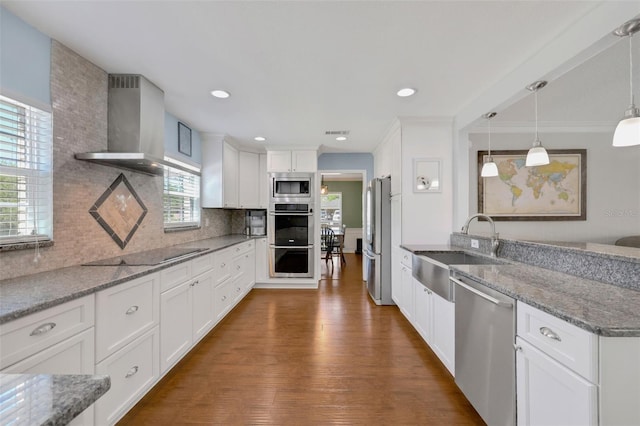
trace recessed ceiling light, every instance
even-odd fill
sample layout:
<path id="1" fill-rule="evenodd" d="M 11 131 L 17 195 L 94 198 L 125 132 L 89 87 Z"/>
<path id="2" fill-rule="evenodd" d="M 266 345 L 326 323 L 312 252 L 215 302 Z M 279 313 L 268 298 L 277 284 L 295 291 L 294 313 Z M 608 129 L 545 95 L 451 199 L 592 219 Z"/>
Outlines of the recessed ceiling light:
<path id="1" fill-rule="evenodd" d="M 222 99 L 230 97 L 230 93 L 226 91 L 222 90 L 213 90 L 212 92 L 211 90 L 211 95 L 217 98 L 221 98 Z"/>
<path id="2" fill-rule="evenodd" d="M 347 140 L 347 137 L 343 136 L 340 136 L 336 137 L 336 140 L 339 141 L 343 141 Z"/>
<path id="3" fill-rule="evenodd" d="M 405 88 L 398 90 L 397 95 L 397 96 L 402 97 L 407 97 L 411 96 L 415 94 L 417 90 L 412 88 Z"/>
<path id="4" fill-rule="evenodd" d="M 256 141 L 260 141 L 261 142 L 266 141 L 266 138 L 262 136 L 257 136 L 253 139 Z"/>

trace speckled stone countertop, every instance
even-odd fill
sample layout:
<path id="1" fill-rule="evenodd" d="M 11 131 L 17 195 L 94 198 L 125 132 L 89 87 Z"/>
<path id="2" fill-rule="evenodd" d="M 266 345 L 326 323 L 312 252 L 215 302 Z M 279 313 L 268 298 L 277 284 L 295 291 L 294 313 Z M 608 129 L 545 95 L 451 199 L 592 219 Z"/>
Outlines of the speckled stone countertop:
<path id="1" fill-rule="evenodd" d="M 94 376 L 90 375 L 0 374 L 0 425 L 66 425 L 88 407 L 109 390 L 111 383 L 109 376 L 101 375 Z"/>
<path id="2" fill-rule="evenodd" d="M 202 248 L 207 250 L 176 260 L 153 266 L 74 266 L 0 281 L 0 325 L 7 322 L 98 291 L 160 270 L 233 245 L 253 238 L 242 235 L 230 235 L 186 243 L 174 247 L 183 248 Z"/>
<path id="3" fill-rule="evenodd" d="M 502 265 L 450 265 L 450 269 L 457 275 L 467 277 L 502 293 L 540 309 L 590 332 L 603 336 L 640 337 L 640 291 L 634 290 L 522 263 L 507 259 L 509 263 Z M 477 252 L 453 245 L 404 245 L 403 248 L 415 253 L 423 252 L 462 251 L 477 254 Z"/>

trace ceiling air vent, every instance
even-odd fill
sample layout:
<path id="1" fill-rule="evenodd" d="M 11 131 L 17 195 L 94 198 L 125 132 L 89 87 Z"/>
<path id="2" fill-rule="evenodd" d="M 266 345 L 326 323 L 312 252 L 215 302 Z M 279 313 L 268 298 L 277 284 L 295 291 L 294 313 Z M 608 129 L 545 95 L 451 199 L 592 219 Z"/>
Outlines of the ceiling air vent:
<path id="1" fill-rule="evenodd" d="M 140 88 L 140 75 L 126 75 L 118 74 L 120 75 L 109 74 L 109 89 L 136 89 Z"/>
<path id="2" fill-rule="evenodd" d="M 338 136 L 345 136 L 349 135 L 350 131 L 348 130 L 335 130 L 331 131 L 325 131 L 325 135 Z"/>

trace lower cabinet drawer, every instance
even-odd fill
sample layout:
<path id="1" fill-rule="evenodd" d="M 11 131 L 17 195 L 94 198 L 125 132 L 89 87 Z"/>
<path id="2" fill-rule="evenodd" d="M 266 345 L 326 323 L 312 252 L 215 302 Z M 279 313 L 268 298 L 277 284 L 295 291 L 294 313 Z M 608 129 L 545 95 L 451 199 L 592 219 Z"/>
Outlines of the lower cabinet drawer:
<path id="1" fill-rule="evenodd" d="M 143 333 L 159 324 L 159 291 L 158 274 L 151 274 L 123 284 L 105 289 L 96 294 L 96 361 L 101 361 Z"/>
<path id="2" fill-rule="evenodd" d="M 551 357 L 594 383 L 598 383 L 598 339 L 596 335 L 522 302 L 517 302 L 517 335 L 542 351 Z"/>
<path id="3" fill-rule="evenodd" d="M 46 348 L 62 341 L 94 325 L 94 295 L 88 295 L 22 318 L 0 325 L 0 369 L 5 368 L 34 354 Z"/>
<path id="4" fill-rule="evenodd" d="M 111 389 L 95 403 L 95 425 L 111 425 L 120 419 L 146 392 L 156 381 L 159 377 L 159 338 L 158 327 L 155 327 L 103 361 L 96 365 L 96 374 L 108 374 L 111 378 Z"/>

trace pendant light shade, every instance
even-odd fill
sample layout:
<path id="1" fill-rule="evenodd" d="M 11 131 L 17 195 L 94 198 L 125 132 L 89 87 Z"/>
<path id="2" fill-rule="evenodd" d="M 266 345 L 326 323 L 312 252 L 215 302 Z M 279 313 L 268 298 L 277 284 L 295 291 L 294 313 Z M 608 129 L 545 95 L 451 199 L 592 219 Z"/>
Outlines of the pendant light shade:
<path id="1" fill-rule="evenodd" d="M 498 114 L 495 112 L 490 112 L 483 115 L 483 117 L 487 120 L 488 126 L 488 155 L 485 161 L 481 170 L 481 177 L 494 177 L 498 176 L 498 168 L 491 155 L 491 131 L 490 120 Z"/>
<path id="2" fill-rule="evenodd" d="M 632 38 L 635 33 L 640 30 L 640 19 L 635 19 L 627 22 L 614 31 L 614 34 L 620 37 L 629 37 L 629 74 L 630 96 L 630 106 L 625 112 L 624 117 L 618 124 L 614 133 L 613 142 L 613 147 L 620 147 L 640 145 L 640 110 L 634 105 L 633 80 L 633 68 L 632 45 Z"/>
<path id="3" fill-rule="evenodd" d="M 543 147 L 538 135 L 538 109 L 537 94 L 539 90 L 546 86 L 547 82 L 545 81 L 537 81 L 528 86 L 526 88 L 534 93 L 535 115 L 535 137 L 532 148 L 528 151 L 525 165 L 529 167 L 545 165 L 549 164 L 549 158 L 546 149 Z"/>

